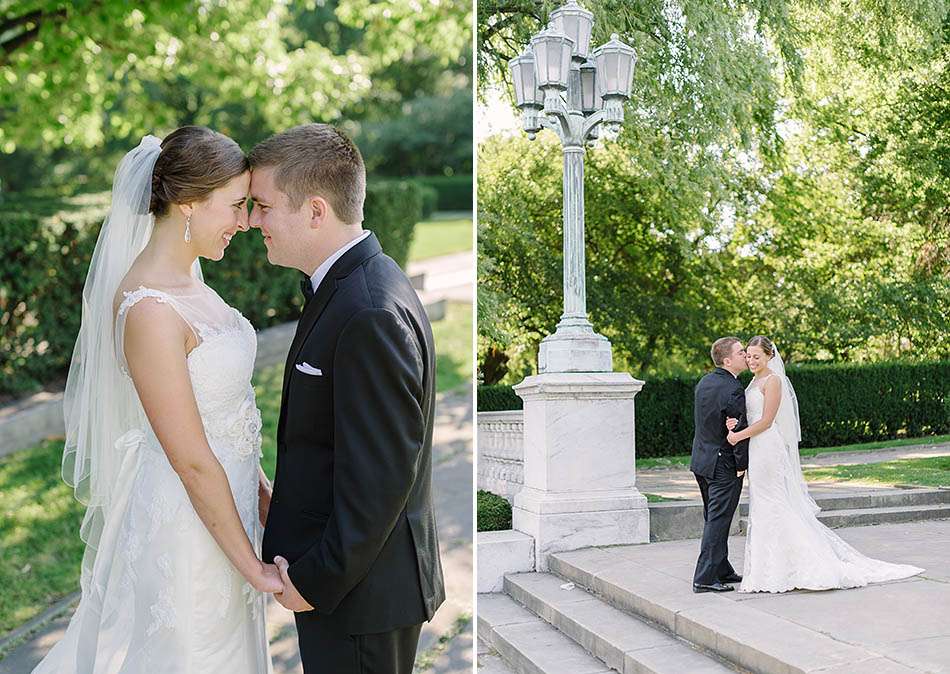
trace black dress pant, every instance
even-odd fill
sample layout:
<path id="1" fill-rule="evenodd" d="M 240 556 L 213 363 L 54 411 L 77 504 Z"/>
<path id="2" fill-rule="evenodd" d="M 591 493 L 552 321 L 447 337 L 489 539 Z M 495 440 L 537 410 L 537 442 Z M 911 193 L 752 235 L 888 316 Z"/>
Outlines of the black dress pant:
<path id="1" fill-rule="evenodd" d="M 705 521 L 700 553 L 695 570 L 693 583 L 709 585 L 735 573 L 734 569 L 728 559 L 728 537 L 731 524 L 742 490 L 743 478 L 736 476 L 735 461 L 719 457 L 716 464 L 713 480 L 697 474 L 696 479 L 699 485 L 703 500 Z"/>
<path id="2" fill-rule="evenodd" d="M 381 633 L 365 634 L 350 634 L 335 625 L 332 617 L 320 616 L 312 612 L 294 613 L 297 628 L 300 653 L 304 674 L 412 674 L 418 641 L 422 625 L 418 624 Z"/>

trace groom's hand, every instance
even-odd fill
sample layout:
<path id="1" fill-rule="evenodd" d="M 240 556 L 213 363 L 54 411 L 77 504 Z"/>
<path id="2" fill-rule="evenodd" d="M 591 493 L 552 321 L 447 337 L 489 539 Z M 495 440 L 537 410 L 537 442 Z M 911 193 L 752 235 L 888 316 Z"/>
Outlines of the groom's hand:
<path id="1" fill-rule="evenodd" d="M 293 584 L 287 572 L 289 564 L 283 557 L 275 556 L 274 562 L 278 569 L 284 586 L 283 592 L 274 595 L 278 602 L 287 609 L 294 612 L 303 612 L 310 611 L 314 609 L 299 593 Z"/>

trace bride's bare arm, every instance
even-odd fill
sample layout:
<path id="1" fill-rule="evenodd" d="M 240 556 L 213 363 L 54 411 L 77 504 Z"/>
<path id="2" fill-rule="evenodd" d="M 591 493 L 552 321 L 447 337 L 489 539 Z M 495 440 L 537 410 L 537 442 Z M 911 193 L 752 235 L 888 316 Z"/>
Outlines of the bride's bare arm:
<path id="1" fill-rule="evenodd" d="M 189 330 L 177 313 L 166 305 L 146 299 L 136 304 L 126 318 L 124 348 L 129 371 L 150 423 L 172 467 L 180 478 L 199 518 L 238 571 L 259 591 L 278 592 L 283 587 L 275 566 L 263 564 L 257 557 L 240 520 L 225 472 L 212 451 L 205 435 L 187 367 L 186 341 Z"/>
<path id="2" fill-rule="evenodd" d="M 745 439 L 755 436 L 769 428 L 773 423 L 781 401 L 781 383 L 777 376 L 771 376 L 763 384 L 764 402 L 763 417 L 740 432 L 730 432 L 727 437 L 728 442 L 733 445 Z"/>

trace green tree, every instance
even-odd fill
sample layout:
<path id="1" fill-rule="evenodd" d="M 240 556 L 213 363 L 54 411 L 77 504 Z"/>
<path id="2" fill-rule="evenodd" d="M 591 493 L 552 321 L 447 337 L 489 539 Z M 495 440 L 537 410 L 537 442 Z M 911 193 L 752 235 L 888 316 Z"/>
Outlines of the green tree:
<path id="1" fill-rule="evenodd" d="M 696 2 L 603 2 L 586 3 L 596 16 L 594 43 L 615 32 L 638 50 L 639 60 L 623 132 L 618 141 L 588 150 L 586 186 L 588 306 L 595 327 L 613 340 L 617 365 L 648 376 L 705 367 L 709 340 L 724 334 L 770 334 L 796 360 L 860 360 L 947 357 L 950 296 L 946 264 L 947 182 L 946 68 L 947 4 L 939 0 L 911 2 L 739 2 L 726 7 Z M 486 329 L 480 340 L 480 359 L 497 363 L 500 346 L 513 356 L 511 380 L 533 366 L 538 339 L 552 331 L 560 310 L 560 156 L 545 132 L 533 147 L 524 139 L 491 138 L 479 148 L 479 210 L 486 224 L 479 283 L 498 299 L 480 315 L 479 326 L 493 324 L 512 336 L 506 345 Z M 516 54 L 557 3 L 516 2 L 479 3 L 479 69 L 489 85 L 504 83 L 507 59 Z"/>

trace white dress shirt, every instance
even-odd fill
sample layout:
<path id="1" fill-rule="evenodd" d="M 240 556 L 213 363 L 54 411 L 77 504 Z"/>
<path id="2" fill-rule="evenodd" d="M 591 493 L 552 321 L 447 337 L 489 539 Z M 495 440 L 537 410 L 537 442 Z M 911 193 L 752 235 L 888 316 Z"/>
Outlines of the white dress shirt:
<path id="1" fill-rule="evenodd" d="M 335 261 L 341 257 L 344 253 L 371 234 L 371 230 L 366 230 L 360 236 L 345 244 L 328 257 L 323 263 L 321 263 L 310 278 L 312 287 L 315 293 L 323 279 Z"/>

